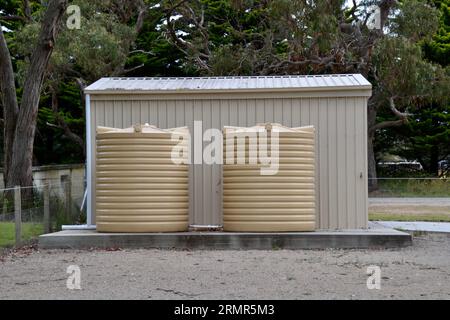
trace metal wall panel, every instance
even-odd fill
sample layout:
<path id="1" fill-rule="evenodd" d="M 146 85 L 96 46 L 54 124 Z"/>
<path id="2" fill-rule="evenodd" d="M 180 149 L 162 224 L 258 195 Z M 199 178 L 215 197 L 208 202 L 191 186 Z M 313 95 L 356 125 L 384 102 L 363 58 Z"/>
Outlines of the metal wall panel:
<path id="1" fill-rule="evenodd" d="M 367 208 L 367 97 L 332 97 L 328 94 L 322 97 L 294 97 L 244 98 L 235 99 L 233 95 L 207 98 L 203 97 L 196 99 L 191 96 L 178 94 L 171 100 L 169 94 L 162 99 L 154 100 L 151 95 L 142 95 L 141 100 L 138 95 L 111 95 L 116 100 L 108 100 L 104 94 L 97 100 L 95 95 L 91 95 L 91 130 L 94 134 L 96 126 L 128 127 L 136 122 L 153 124 L 158 127 L 165 128 L 187 125 L 193 135 L 193 124 L 195 120 L 203 120 L 203 131 L 210 128 L 221 129 L 225 126 L 243 126 L 247 127 L 266 122 L 277 122 L 289 127 L 311 125 L 315 126 L 317 134 L 316 145 L 316 162 L 317 226 L 322 229 L 336 229 L 367 228 Z M 198 225 L 215 225 L 222 224 L 222 197 L 221 166 L 192 165 L 190 169 L 190 223 Z M 91 141 L 92 163 L 92 171 L 95 178 L 95 139 Z"/>

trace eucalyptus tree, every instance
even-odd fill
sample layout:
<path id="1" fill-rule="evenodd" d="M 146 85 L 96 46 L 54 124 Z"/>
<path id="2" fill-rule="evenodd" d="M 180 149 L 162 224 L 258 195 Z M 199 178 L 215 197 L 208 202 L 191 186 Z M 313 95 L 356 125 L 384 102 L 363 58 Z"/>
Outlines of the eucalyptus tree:
<path id="1" fill-rule="evenodd" d="M 12 187 L 17 185 L 26 186 L 32 185 L 32 169 L 33 147 L 38 109 L 42 85 L 52 52 L 53 52 L 61 21 L 68 3 L 68 0 L 50 0 L 39 25 L 37 40 L 34 44 L 29 58 L 30 62 L 25 74 L 20 103 L 17 95 L 15 77 L 11 56 L 3 30 L 3 26 L 0 25 L 0 89 L 2 100 L 4 120 L 4 165 L 5 187 Z M 28 23 L 32 21 L 30 2 L 23 1 L 23 23 Z M 8 15 L 7 20 L 16 18 Z"/>
<path id="2" fill-rule="evenodd" d="M 77 28 L 71 28 L 67 22 L 70 17 L 70 12 L 62 19 L 68 5 L 68 0 L 52 0 L 47 3 L 39 1 L 1 1 L 0 22 L 2 26 L 0 32 L 0 88 L 2 98 L 4 125 L 4 158 L 5 185 L 9 187 L 17 185 L 28 186 L 32 185 L 32 172 L 33 154 L 37 120 L 40 109 L 52 121 L 45 123 L 59 129 L 84 152 L 84 140 L 82 136 L 74 132 L 67 121 L 72 116 L 66 111 L 60 109 L 61 88 L 67 88 L 66 83 L 74 83 L 79 87 L 81 99 L 85 83 L 94 81 L 103 76 L 114 76 L 124 74 L 130 71 L 126 69 L 127 58 L 131 53 L 133 42 L 143 26 L 148 8 L 143 0 L 74 0 L 69 3 L 75 5 L 80 15 L 76 18 L 80 20 Z M 47 105 L 39 109 L 41 98 L 50 97 Z"/>

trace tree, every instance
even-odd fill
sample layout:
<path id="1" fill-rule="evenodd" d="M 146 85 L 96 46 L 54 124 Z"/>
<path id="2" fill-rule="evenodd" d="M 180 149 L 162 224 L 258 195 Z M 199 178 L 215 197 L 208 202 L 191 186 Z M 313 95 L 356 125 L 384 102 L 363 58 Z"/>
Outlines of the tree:
<path id="1" fill-rule="evenodd" d="M 430 41 L 425 42 L 423 47 L 424 49 L 425 57 L 429 60 L 439 64 L 445 67 L 450 66 L 450 0 L 434 0 L 436 7 L 439 8 L 441 14 L 439 22 L 439 28 Z"/>
<path id="2" fill-rule="evenodd" d="M 438 162 L 448 158 L 450 154 L 450 115 L 448 107 L 444 109 L 442 105 L 431 105 L 421 109 L 419 115 L 414 117 L 404 129 L 400 133 L 405 141 L 405 146 L 401 154 L 408 158 L 416 158 L 422 165 L 425 171 L 435 176 L 439 176 Z"/>
<path id="3" fill-rule="evenodd" d="M 172 1 L 163 1 L 162 7 L 165 13 L 165 31 L 169 39 L 185 56 L 185 61 L 203 75 L 229 75 L 236 74 L 259 75 L 345 73 L 361 73 L 374 84 L 373 95 L 369 102 L 368 113 L 368 144 L 369 188 L 376 189 L 376 162 L 373 147 L 376 132 L 394 126 L 401 126 L 407 123 L 411 112 L 426 101 L 431 102 L 445 95 L 447 77 L 440 67 L 424 60 L 420 45 L 436 32 L 438 25 L 438 11 L 424 1 L 416 0 L 376 0 L 353 1 L 349 7 L 341 0 L 326 1 L 322 0 L 310 2 L 301 0 L 287 1 L 226 1 L 222 0 Z M 374 29 L 370 23 L 378 7 L 379 27 Z M 390 116 L 387 120 L 380 122 L 379 114 L 388 112 Z"/>
<path id="4" fill-rule="evenodd" d="M 450 103 L 448 95 L 442 92 L 440 101 L 436 101 L 430 102 L 426 100 L 424 104 L 414 103 L 416 107 L 411 109 L 413 114 L 407 118 L 407 124 L 399 127 L 394 127 L 380 131 L 377 136 L 379 152 L 388 145 L 392 146 L 389 151 L 390 153 L 402 156 L 408 159 L 420 161 L 426 173 L 436 176 L 439 174 L 438 169 L 438 162 L 447 158 L 450 154 Z M 435 1 L 435 3 L 440 12 L 439 28 L 432 38 L 427 39 L 422 43 L 424 58 L 427 60 L 439 64 L 444 67 L 447 67 L 447 73 L 450 73 L 450 23 L 450 0 L 439 1 Z M 382 120 L 389 120 L 389 114 L 382 115 L 378 118 L 386 117 Z M 448 92 L 450 84 L 447 82 L 443 89 Z M 416 64 L 417 62 L 409 60 L 408 64 Z"/>
<path id="5" fill-rule="evenodd" d="M 67 5 L 67 0 L 51 0 L 42 20 L 39 35 L 30 58 L 30 64 L 26 74 L 22 95 L 19 108 L 16 93 L 16 87 L 14 79 L 14 71 L 12 66 L 11 57 L 1 25 L 0 26 L 0 88 L 2 95 L 2 103 L 4 110 L 4 148 L 5 158 L 4 162 L 5 184 L 8 188 L 16 185 L 27 186 L 32 185 L 32 168 L 33 146 L 36 127 L 36 122 L 41 90 L 48 64 L 55 45 L 56 37 L 59 31 L 59 26 Z M 25 20 L 30 18 L 28 1 L 24 1 Z"/>
<path id="6" fill-rule="evenodd" d="M 10 171 L 13 141 L 19 121 L 14 120 L 22 111 L 23 98 L 41 93 L 37 140 L 48 144 L 37 148 L 40 158 L 46 150 L 55 150 L 51 145 L 61 146 L 69 138 L 73 145 L 66 154 L 73 154 L 84 146 L 82 92 L 84 84 L 97 80 L 100 76 L 201 75 L 266 75 L 342 73 L 361 73 L 373 83 L 374 88 L 368 111 L 369 176 L 372 188 L 376 188 L 376 162 L 373 144 L 378 134 L 405 128 L 417 117 L 423 107 L 440 105 L 446 95 L 449 75 L 436 63 L 445 57 L 448 25 L 442 22 L 448 21 L 448 0 L 434 0 L 443 13 L 423 0 L 364 0 L 360 1 L 332 0 L 191 0 L 73 0 L 81 7 L 82 21 L 80 30 L 61 29 L 55 46 L 50 49 L 51 57 L 39 71 L 47 75 L 45 82 L 33 90 L 25 86 L 33 66 L 34 44 L 43 28 L 46 15 L 40 13 L 41 1 L 0 0 L 1 8 L 0 19 L 12 31 L 2 35 L 2 55 L 9 58 L 0 60 L 3 105 L 22 107 L 5 108 L 5 154 L 6 170 Z M 380 28 L 374 28 L 371 22 L 378 7 Z M 30 139 L 34 132 L 28 131 L 17 135 Z M 23 172 L 24 166 L 19 160 L 19 172 Z M 57 155 L 64 154 L 59 147 Z"/>
<path id="7" fill-rule="evenodd" d="M 76 0 L 71 3 L 79 6 L 81 14 L 81 29 L 66 29 L 62 21 L 59 26 L 58 40 L 55 44 L 46 69 L 46 76 L 41 88 L 41 95 L 35 141 L 35 151 L 34 163 L 38 164 L 42 162 L 51 163 L 57 162 L 84 161 L 85 144 L 84 139 L 84 86 L 103 76 L 120 76 L 138 68 L 140 66 L 133 66 L 130 71 L 126 66 L 134 40 L 142 28 L 148 8 L 142 0 Z M 38 39 L 44 9 L 39 2 L 31 3 L 33 10 L 32 18 L 25 21 L 21 4 L 18 2 L 6 11 L 1 19 L 16 23 L 14 31 L 8 33 L 11 54 L 13 58 L 15 75 L 18 91 L 22 90 L 30 64 L 34 48 L 34 44 Z"/>

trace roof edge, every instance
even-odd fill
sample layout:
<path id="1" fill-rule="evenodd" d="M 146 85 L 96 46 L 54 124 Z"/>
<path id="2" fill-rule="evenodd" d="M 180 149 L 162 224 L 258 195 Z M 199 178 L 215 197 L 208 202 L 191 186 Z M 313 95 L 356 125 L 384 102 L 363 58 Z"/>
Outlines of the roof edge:
<path id="1" fill-rule="evenodd" d="M 250 93 L 273 92 L 305 92 L 309 91 L 320 92 L 326 92 L 340 90 L 350 91 L 355 90 L 372 90 L 372 85 L 365 77 L 360 74 L 350 74 L 344 75 L 336 74 L 334 75 L 321 75 L 289 76 L 272 76 L 268 77 L 264 76 L 228 77 L 158 77 L 148 78 L 144 77 L 136 78 L 128 78 L 106 77 L 102 78 L 85 88 L 84 91 L 87 94 L 174 94 L 199 94 L 203 93 L 208 94 L 220 93 L 224 94 L 231 93 Z M 294 78 L 319 78 L 346 77 L 344 76 L 352 77 L 357 84 L 343 85 L 326 85 L 294 86 L 285 87 L 277 86 L 242 88 L 190 88 L 170 89 L 136 88 L 126 86 L 119 88 L 112 87 L 108 88 L 104 83 L 114 80 L 130 81 L 143 80 L 159 80 L 163 81 L 172 80 L 174 81 L 194 79 L 209 79 L 213 80 L 222 79 L 240 79 L 244 80 L 249 79 L 268 78 L 272 79 L 277 78 L 285 79 Z"/>

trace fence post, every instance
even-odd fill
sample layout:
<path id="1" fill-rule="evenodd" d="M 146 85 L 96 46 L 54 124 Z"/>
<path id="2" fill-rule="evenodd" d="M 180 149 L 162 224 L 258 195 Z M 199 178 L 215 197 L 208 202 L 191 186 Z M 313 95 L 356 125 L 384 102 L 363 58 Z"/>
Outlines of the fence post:
<path id="1" fill-rule="evenodd" d="M 43 188 L 44 211 L 44 233 L 50 233 L 50 216 L 49 197 L 49 185 L 47 184 L 45 184 Z"/>
<path id="2" fill-rule="evenodd" d="M 14 190 L 15 200 L 15 240 L 16 246 L 20 246 L 22 239 L 22 227 L 21 206 L 21 190 L 20 186 L 16 186 Z"/>
<path id="3" fill-rule="evenodd" d="M 72 209 L 71 190 L 71 179 L 70 175 L 62 175 L 61 178 L 63 183 L 65 203 L 65 212 L 66 222 L 70 222 L 69 221 L 72 217 Z"/>

